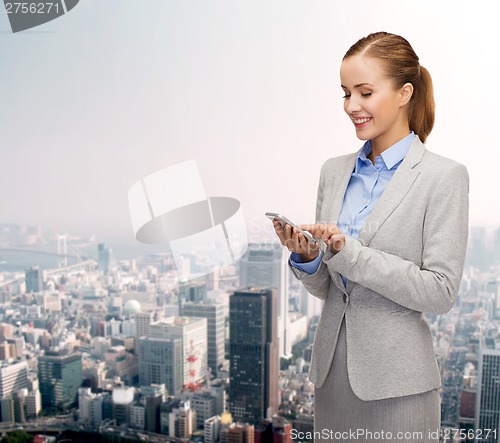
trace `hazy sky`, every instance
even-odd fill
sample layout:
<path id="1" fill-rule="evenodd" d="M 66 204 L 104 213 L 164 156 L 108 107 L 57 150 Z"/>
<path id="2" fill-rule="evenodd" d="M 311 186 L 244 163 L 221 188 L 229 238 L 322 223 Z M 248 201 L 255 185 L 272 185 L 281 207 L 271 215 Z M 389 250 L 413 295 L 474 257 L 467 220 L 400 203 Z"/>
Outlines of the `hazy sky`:
<path id="1" fill-rule="evenodd" d="M 437 107 L 436 125 L 428 141 L 428 149 L 466 164 L 471 179 L 471 224 L 500 225 L 498 190 L 500 179 L 494 170 L 500 160 L 498 136 L 499 62 L 497 19 L 486 3 L 450 0 L 433 1 L 247 0 L 82 0 L 65 16 L 29 31 L 12 34 L 4 8 L 0 4 L 0 127 L 1 141 L 0 174 L 0 223 L 38 224 L 61 232 L 95 233 L 101 241 L 134 240 L 128 209 L 127 191 L 137 180 L 157 170 L 182 161 L 196 159 L 207 195 L 236 197 L 241 202 L 251 239 L 259 237 L 263 225 L 270 234 L 273 228 L 263 213 L 277 210 L 300 223 L 313 222 L 320 167 L 327 158 L 355 151 L 362 145 L 344 111 L 339 76 L 340 59 L 352 43 L 371 32 L 384 30 L 406 36 L 433 77 Z"/>

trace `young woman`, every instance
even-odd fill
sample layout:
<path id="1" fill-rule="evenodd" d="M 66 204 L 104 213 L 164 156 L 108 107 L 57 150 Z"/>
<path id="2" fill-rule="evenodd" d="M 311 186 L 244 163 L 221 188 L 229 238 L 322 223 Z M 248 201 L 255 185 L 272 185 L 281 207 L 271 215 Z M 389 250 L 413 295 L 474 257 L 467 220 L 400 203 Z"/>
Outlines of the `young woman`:
<path id="1" fill-rule="evenodd" d="M 462 164 L 427 150 L 424 144 L 434 124 L 434 103 L 431 77 L 408 42 L 400 36 L 379 31 L 361 39 L 346 52 L 340 69 L 341 85 L 344 92 L 344 109 L 353 124 L 358 138 L 366 141 L 358 152 L 329 159 L 322 166 L 317 194 L 316 223 L 300 226 L 321 240 L 318 245 L 309 244 L 301 233 L 275 221 L 274 226 L 281 243 L 291 251 L 290 268 L 311 294 L 325 300 L 315 337 L 309 376 L 315 387 L 315 441 L 359 441 L 437 442 L 440 424 L 440 375 L 434 352 L 431 333 L 422 313 L 446 314 L 454 305 L 462 275 L 468 235 L 468 202 L 469 180 L 467 170 Z"/>

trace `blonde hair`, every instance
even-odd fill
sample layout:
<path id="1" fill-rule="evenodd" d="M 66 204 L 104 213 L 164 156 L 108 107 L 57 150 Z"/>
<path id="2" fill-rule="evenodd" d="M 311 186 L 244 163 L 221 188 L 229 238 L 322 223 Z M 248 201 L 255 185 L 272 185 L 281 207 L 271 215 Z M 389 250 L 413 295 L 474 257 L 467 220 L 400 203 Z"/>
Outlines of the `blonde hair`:
<path id="1" fill-rule="evenodd" d="M 362 55 L 380 60 L 388 77 L 393 78 L 396 88 L 400 88 L 406 83 L 412 83 L 414 90 L 408 105 L 408 116 L 410 129 L 414 131 L 424 143 L 432 130 L 435 118 L 435 106 L 432 79 L 427 69 L 420 65 L 418 57 L 408 41 L 401 36 L 385 32 L 377 32 L 362 38 L 349 48 L 342 60 L 354 55 Z"/>

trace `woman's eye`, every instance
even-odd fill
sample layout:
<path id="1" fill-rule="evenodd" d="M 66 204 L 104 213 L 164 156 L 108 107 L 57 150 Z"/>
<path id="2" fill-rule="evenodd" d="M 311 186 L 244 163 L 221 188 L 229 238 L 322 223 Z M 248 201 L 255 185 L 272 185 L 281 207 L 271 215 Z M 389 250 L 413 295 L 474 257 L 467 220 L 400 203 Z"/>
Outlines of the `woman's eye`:
<path id="1" fill-rule="evenodd" d="M 360 94 L 364 97 L 367 97 L 371 95 L 373 93 L 369 92 L 371 93 L 364 93 Z"/>
<path id="2" fill-rule="evenodd" d="M 346 99 L 350 97 L 350 95 L 347 95 L 347 94 L 342 97 L 345 99 Z"/>

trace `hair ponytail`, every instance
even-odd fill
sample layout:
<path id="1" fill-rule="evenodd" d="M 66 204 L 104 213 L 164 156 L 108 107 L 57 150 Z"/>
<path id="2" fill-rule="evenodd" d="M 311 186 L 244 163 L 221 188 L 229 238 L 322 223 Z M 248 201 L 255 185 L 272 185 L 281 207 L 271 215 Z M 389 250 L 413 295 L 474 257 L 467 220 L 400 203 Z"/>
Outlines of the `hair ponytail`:
<path id="1" fill-rule="evenodd" d="M 409 104 L 408 112 L 410 129 L 414 131 L 419 137 L 424 144 L 433 127 L 435 118 L 435 106 L 432 79 L 427 69 L 419 65 L 420 74 L 416 85 L 414 85 L 414 92 Z"/>
<path id="2" fill-rule="evenodd" d="M 408 41 L 401 36 L 384 32 L 377 32 L 362 38 L 349 48 L 343 59 L 357 54 L 375 58 L 381 61 L 388 77 L 393 79 L 396 87 L 400 88 L 406 83 L 412 83 L 414 90 L 408 106 L 408 112 L 409 126 L 419 137 L 424 144 L 433 127 L 435 116 L 435 107 L 432 80 L 428 70 L 419 65 L 419 59 Z"/>

